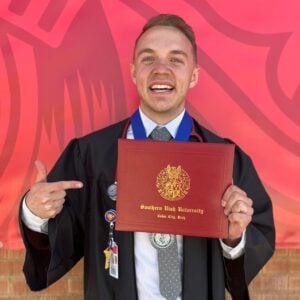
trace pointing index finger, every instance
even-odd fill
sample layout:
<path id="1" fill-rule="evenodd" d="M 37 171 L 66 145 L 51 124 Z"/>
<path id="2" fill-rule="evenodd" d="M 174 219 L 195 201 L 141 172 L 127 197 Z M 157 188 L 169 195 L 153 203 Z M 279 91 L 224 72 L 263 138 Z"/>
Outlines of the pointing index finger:
<path id="1" fill-rule="evenodd" d="M 83 183 L 79 181 L 73 180 L 69 181 L 61 181 L 49 183 L 49 191 L 53 192 L 57 191 L 73 189 L 79 189 L 83 187 Z"/>

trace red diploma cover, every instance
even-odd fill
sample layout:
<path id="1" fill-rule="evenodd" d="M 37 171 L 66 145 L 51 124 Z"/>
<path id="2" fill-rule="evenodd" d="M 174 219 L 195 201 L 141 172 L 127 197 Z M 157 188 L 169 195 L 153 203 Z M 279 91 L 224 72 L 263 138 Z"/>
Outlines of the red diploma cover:
<path id="1" fill-rule="evenodd" d="M 167 142 L 148 140 L 136 140 L 118 139 L 117 203 L 117 212 L 116 229 L 124 231 L 147 232 L 167 233 L 192 236 L 223 238 L 228 237 L 228 220 L 224 213 L 224 209 L 221 205 L 221 198 L 226 189 L 232 182 L 234 150 L 234 144 L 219 144 L 191 142 Z"/>

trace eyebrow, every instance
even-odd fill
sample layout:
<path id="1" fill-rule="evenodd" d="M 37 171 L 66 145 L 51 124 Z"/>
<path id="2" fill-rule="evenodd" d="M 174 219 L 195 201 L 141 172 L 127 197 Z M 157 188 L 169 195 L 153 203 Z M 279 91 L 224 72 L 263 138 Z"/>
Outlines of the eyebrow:
<path id="1" fill-rule="evenodd" d="M 144 53 L 155 53 L 153 52 L 155 51 L 150 48 L 145 48 L 136 53 L 136 57 L 137 57 Z"/>
<path id="2" fill-rule="evenodd" d="M 187 53 L 181 50 L 173 50 L 172 49 L 171 54 L 180 55 L 182 55 L 186 57 L 188 57 Z"/>
<path id="3" fill-rule="evenodd" d="M 137 53 L 136 52 L 136 57 L 140 56 L 142 54 L 147 53 L 152 54 L 156 52 L 152 49 L 150 48 L 146 48 L 141 50 Z M 188 57 L 187 53 L 181 50 L 172 50 L 171 49 L 170 54 L 181 55 L 183 56 Z"/>

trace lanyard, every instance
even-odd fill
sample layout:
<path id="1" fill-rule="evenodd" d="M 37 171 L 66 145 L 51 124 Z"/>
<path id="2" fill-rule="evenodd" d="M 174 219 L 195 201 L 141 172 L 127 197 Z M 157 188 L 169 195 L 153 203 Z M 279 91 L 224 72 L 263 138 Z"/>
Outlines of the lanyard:
<path id="1" fill-rule="evenodd" d="M 178 129 L 175 139 L 177 141 L 188 141 L 193 128 L 193 121 L 190 115 L 185 111 L 184 115 Z M 130 119 L 132 127 L 134 138 L 135 139 L 143 140 L 147 139 L 146 132 L 143 124 L 141 118 L 140 114 L 139 109 L 135 111 L 135 112 Z"/>
<path id="2" fill-rule="evenodd" d="M 178 129 L 175 139 L 177 141 L 188 141 L 192 136 L 198 142 L 203 142 L 203 140 L 201 136 L 197 132 L 194 125 L 193 120 L 190 115 L 186 112 L 185 113 L 181 122 Z M 128 119 L 125 125 L 121 138 L 126 138 L 129 126 L 131 124 L 133 132 L 134 138 L 135 139 L 147 139 L 146 132 L 140 116 L 139 110 L 136 110 L 135 112 L 130 119 Z M 116 177 L 115 182 L 116 183 L 117 182 L 117 178 Z M 117 175 L 117 170 L 116 173 Z"/>
<path id="3" fill-rule="evenodd" d="M 104 268 L 109 270 L 109 275 L 117 279 L 119 278 L 119 271 L 118 246 L 114 238 L 114 224 L 116 217 L 116 211 L 112 209 L 105 212 L 105 219 L 109 225 L 109 233 L 108 246 L 103 252 L 105 256 L 105 263 Z M 188 141 L 191 137 L 195 137 L 199 143 L 203 141 L 199 134 L 196 132 L 193 120 L 189 114 L 185 112 L 182 120 L 179 126 L 175 139 L 177 141 Z M 146 132 L 143 124 L 141 118 L 139 110 L 137 110 L 127 122 L 123 131 L 122 138 L 126 138 L 130 122 L 133 130 L 134 139 L 147 139 Z M 117 193 L 117 177 L 115 182 L 107 188 L 107 193 L 110 198 L 115 201 Z"/>

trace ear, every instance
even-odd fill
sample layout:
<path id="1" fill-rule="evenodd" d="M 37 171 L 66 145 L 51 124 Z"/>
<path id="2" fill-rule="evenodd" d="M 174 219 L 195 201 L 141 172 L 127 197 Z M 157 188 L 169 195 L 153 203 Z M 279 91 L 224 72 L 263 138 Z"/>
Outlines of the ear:
<path id="1" fill-rule="evenodd" d="M 134 84 L 136 84 L 136 69 L 134 63 L 132 63 L 131 62 L 130 67 L 131 78 Z"/>
<path id="2" fill-rule="evenodd" d="M 195 66 L 192 74 L 190 83 L 189 88 L 193 88 L 198 82 L 199 68 L 197 65 L 196 68 Z"/>

